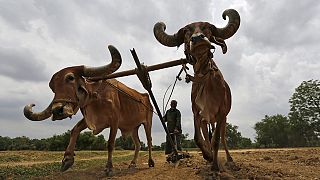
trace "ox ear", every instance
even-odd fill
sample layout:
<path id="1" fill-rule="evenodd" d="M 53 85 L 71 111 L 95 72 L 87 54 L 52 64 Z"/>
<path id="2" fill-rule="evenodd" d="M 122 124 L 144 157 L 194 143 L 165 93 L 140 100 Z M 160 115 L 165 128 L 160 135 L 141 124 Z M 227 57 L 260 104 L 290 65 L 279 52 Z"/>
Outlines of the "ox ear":
<path id="1" fill-rule="evenodd" d="M 86 90 L 85 82 L 83 80 L 79 80 L 79 82 L 77 86 L 76 93 L 77 96 L 79 100 L 79 107 L 84 107 L 89 98 L 89 93 L 87 89 Z"/>
<path id="2" fill-rule="evenodd" d="M 210 41 L 210 42 L 214 43 L 220 46 L 222 50 L 222 51 L 224 55 L 227 51 L 227 46 L 224 40 L 224 39 L 217 37 L 213 36 L 209 39 Z"/>

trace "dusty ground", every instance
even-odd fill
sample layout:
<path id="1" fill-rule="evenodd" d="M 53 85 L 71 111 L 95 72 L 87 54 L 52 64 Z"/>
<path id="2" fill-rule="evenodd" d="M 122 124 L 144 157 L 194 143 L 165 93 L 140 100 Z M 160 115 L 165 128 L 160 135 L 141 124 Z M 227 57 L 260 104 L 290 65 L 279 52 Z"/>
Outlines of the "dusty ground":
<path id="1" fill-rule="evenodd" d="M 226 164 L 225 155 L 223 151 L 219 152 L 220 160 L 220 165 L 224 172 L 218 173 L 213 173 L 210 169 L 210 165 L 202 158 L 201 153 L 194 151 L 189 153 L 193 156 L 191 158 L 180 160 L 179 164 L 166 163 L 165 154 L 157 155 L 154 159 L 156 164 L 154 168 L 149 168 L 147 164 L 147 156 L 140 157 L 137 169 L 127 169 L 130 161 L 115 163 L 114 166 L 114 173 L 112 177 L 106 177 L 103 171 L 104 165 L 98 168 L 94 168 L 78 171 L 68 171 L 64 173 L 55 174 L 45 178 L 50 179 L 167 179 L 213 179 L 214 175 L 218 179 L 262 179 L 266 180 L 271 179 L 320 179 L 320 148 L 300 148 L 298 149 L 267 149 L 255 150 L 235 150 L 231 152 L 236 165 Z"/>

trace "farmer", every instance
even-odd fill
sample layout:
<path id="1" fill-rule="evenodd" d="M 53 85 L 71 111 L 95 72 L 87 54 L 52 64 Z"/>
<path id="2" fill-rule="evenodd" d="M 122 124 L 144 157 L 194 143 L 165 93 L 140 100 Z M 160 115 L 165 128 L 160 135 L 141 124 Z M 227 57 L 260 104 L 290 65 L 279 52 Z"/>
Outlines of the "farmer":
<path id="1" fill-rule="evenodd" d="M 165 115 L 164 116 L 164 121 L 167 122 L 167 127 L 169 131 L 171 137 L 175 144 L 176 144 L 177 150 L 181 151 L 181 135 L 182 131 L 181 126 L 181 115 L 180 111 L 176 108 L 177 106 L 177 102 L 176 100 L 172 100 L 170 106 L 171 104 L 171 108 L 168 110 L 167 110 Z M 166 139 L 165 154 L 169 154 L 173 152 L 173 148 L 169 141 L 168 136 L 167 134 Z"/>

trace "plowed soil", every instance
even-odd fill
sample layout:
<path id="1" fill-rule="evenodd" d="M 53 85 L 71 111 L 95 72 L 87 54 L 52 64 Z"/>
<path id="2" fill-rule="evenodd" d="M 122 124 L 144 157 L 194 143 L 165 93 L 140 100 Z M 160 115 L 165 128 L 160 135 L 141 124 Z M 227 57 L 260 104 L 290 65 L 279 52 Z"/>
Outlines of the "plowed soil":
<path id="1" fill-rule="evenodd" d="M 154 158 L 155 162 L 155 167 L 149 168 L 147 163 L 148 159 L 147 154 L 139 158 L 138 165 L 135 169 L 127 169 L 130 161 L 114 163 L 114 169 L 112 177 L 105 176 L 103 163 L 100 168 L 90 168 L 79 171 L 68 171 L 63 173 L 55 174 L 45 177 L 40 178 L 43 179 L 126 179 L 180 179 L 184 180 L 191 179 L 259 179 L 263 180 L 274 179 L 320 179 L 320 148 L 295 148 L 293 149 L 261 149 L 239 150 L 232 150 L 231 154 L 234 160 L 234 164 L 226 162 L 224 151 L 219 151 L 219 163 L 221 172 L 212 172 L 210 164 L 202 158 L 201 152 L 197 151 L 189 152 L 191 156 L 190 158 L 180 160 L 179 162 L 175 164 L 166 162 L 165 155 L 157 153 Z"/>

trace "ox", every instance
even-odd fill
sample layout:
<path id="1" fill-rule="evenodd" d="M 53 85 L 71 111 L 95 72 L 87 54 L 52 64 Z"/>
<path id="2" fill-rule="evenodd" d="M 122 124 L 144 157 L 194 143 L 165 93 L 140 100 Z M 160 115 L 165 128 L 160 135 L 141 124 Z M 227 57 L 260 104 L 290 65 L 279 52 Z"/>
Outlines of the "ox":
<path id="1" fill-rule="evenodd" d="M 184 43 L 185 47 L 185 54 L 189 62 L 193 65 L 194 77 L 187 75 L 187 81 L 192 81 L 192 89 L 191 93 L 192 109 L 194 116 L 194 123 L 195 133 L 194 138 L 197 144 L 203 152 L 203 157 L 209 161 L 213 161 L 212 170 L 219 171 L 217 156 L 221 136 L 226 153 L 228 162 L 233 162 L 226 145 L 225 135 L 226 121 L 226 117 L 231 108 L 231 94 L 230 89 L 223 76 L 213 60 L 213 54 L 210 50 L 215 48 L 211 43 L 214 43 L 221 46 L 223 53 L 226 53 L 227 47 L 224 40 L 229 38 L 235 34 L 239 27 L 240 23 L 240 17 L 237 11 L 230 9 L 224 11 L 222 16 L 225 20 L 227 15 L 229 18 L 228 24 L 223 28 L 218 28 L 207 22 L 198 22 L 189 24 L 182 28 L 176 33 L 174 35 L 170 35 L 165 32 L 166 27 L 164 23 L 160 22 L 155 24 L 154 29 L 154 34 L 157 40 L 163 45 L 171 47 L 178 47 Z M 211 124 L 213 128 L 215 127 L 213 138 L 211 138 L 208 131 L 208 124 Z"/>
<path id="2" fill-rule="evenodd" d="M 49 84 L 50 87 L 54 93 L 54 99 L 44 111 L 36 113 L 31 110 L 34 104 L 26 105 L 24 109 L 24 114 L 27 119 L 34 121 L 40 121 L 48 118 L 52 116 L 52 120 L 62 120 L 75 114 L 80 108 L 83 117 L 73 128 L 71 132 L 70 142 L 65 152 L 62 162 L 61 171 L 65 171 L 74 164 L 74 152 L 77 138 L 81 131 L 88 127 L 96 135 L 106 128 L 110 127 L 110 131 L 107 148 L 108 150 L 108 157 L 105 172 L 110 176 L 112 172 L 112 155 L 117 129 L 121 130 L 122 134 L 131 134 L 135 147 L 134 157 L 129 167 L 135 167 L 140 147 L 140 142 L 138 134 L 138 129 L 143 123 L 146 135 L 149 154 L 149 167 L 154 167 L 154 162 L 151 156 L 152 139 L 151 135 L 152 117 L 153 110 L 147 93 L 143 94 L 126 86 L 120 82 L 114 79 L 99 81 L 95 82 L 88 80 L 91 77 L 95 77 L 113 73 L 121 66 L 121 56 L 117 49 L 112 46 L 108 47 L 112 57 L 112 62 L 107 65 L 99 67 L 73 66 L 63 69 L 54 74 Z"/>

